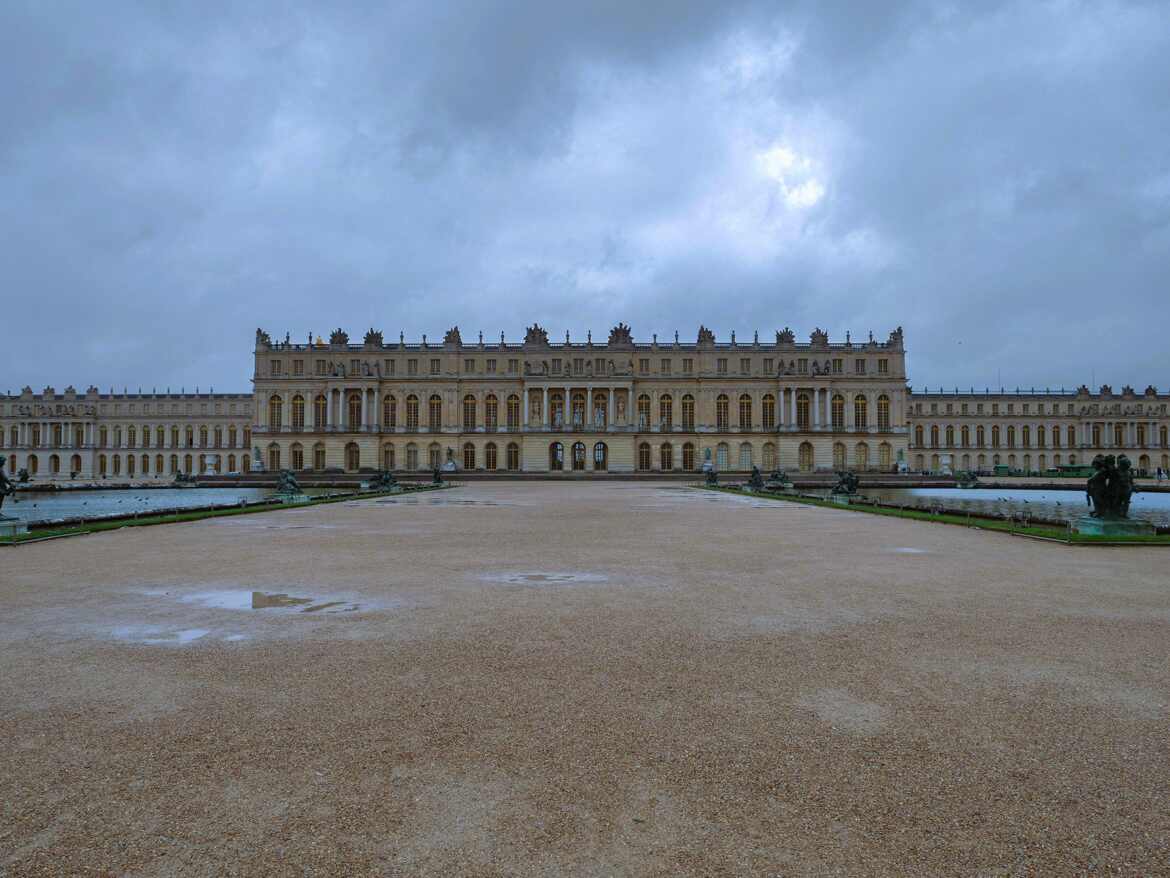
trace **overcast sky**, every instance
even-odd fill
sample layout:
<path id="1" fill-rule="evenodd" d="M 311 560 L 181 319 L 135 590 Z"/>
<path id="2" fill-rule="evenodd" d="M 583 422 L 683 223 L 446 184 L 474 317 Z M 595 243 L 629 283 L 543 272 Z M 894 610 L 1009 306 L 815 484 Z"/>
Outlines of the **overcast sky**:
<path id="1" fill-rule="evenodd" d="M 700 323 L 743 340 L 791 326 L 803 341 L 818 326 L 835 339 L 905 327 L 912 385 L 1075 386 L 1084 382 L 1170 385 L 1170 3 L 785 3 L 715 2 L 487 3 L 51 3 L 8 0 L 0 6 L 0 259 L 4 274 L 0 390 L 68 384 L 248 390 L 255 327 L 299 340 L 341 326 L 358 338 L 367 327 L 435 340 L 457 322 L 464 338 L 519 339 L 534 320 L 556 337 L 604 337 L 618 320 L 631 323 L 635 338 L 695 338 Z"/>

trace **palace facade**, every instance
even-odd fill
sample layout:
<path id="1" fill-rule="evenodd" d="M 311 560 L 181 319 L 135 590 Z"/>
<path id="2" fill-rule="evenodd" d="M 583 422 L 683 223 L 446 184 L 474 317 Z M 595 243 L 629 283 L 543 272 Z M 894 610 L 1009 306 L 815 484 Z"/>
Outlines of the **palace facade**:
<path id="1" fill-rule="evenodd" d="M 248 469 L 251 465 L 252 394 L 243 393 L 101 393 L 93 385 L 81 394 L 71 387 L 59 394 L 50 386 L 37 395 L 27 386 L 19 396 L 0 396 L 0 454 L 8 458 L 4 469 L 11 477 L 24 468 L 35 479 L 82 479 L 107 478 L 130 479 L 172 478 L 179 473 L 197 474 Z"/>
<path id="2" fill-rule="evenodd" d="M 387 343 L 372 329 L 355 345 L 342 330 L 306 343 L 274 342 L 263 331 L 257 331 L 253 380 L 256 406 L 255 443 L 267 468 L 358 470 L 365 469 L 423 470 L 453 462 L 458 469 L 496 471 L 695 471 L 709 448 L 719 470 L 826 468 L 845 462 L 858 470 L 891 469 L 907 454 L 905 352 L 900 328 L 883 340 L 833 342 L 819 329 L 804 343 L 786 329 L 767 342 L 717 341 L 711 331 L 701 327 L 695 341 L 635 341 L 628 326 L 617 325 L 605 341 L 553 342 L 539 325 L 528 328 L 523 343 L 464 341 L 456 327 L 439 343 Z"/>
<path id="3" fill-rule="evenodd" d="M 880 339 L 831 341 L 819 328 L 801 343 L 788 328 L 766 341 L 719 340 L 702 326 L 695 341 L 636 341 L 629 327 L 619 323 L 604 341 L 552 341 L 539 325 L 528 328 L 523 342 L 464 341 L 455 327 L 439 342 L 387 342 L 372 328 L 355 344 L 343 330 L 299 344 L 256 331 L 251 393 L 123 393 L 45 389 L 0 397 L 0 449 L 11 475 L 24 468 L 36 479 L 170 479 L 179 473 L 198 474 L 286 468 L 330 472 L 427 471 L 442 465 L 466 471 L 577 472 L 697 471 L 708 450 L 718 471 L 761 469 L 947 472 L 960 470 L 1037 472 L 1089 462 L 1097 453 L 1127 453 L 1139 471 L 1170 470 L 1170 395 L 1134 388 L 1064 391 L 913 391 L 908 387 L 902 329 Z"/>

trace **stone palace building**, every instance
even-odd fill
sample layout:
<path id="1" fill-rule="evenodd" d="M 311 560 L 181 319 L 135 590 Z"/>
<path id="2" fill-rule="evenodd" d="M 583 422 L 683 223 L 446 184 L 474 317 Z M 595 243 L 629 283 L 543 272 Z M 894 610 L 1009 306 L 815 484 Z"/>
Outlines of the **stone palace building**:
<path id="1" fill-rule="evenodd" d="M 563 473 L 581 472 L 696 471 L 708 452 L 719 471 L 773 470 L 946 471 L 1002 467 L 1029 472 L 1086 463 L 1098 452 L 1128 454 L 1140 470 L 1170 469 L 1168 397 L 1153 388 L 1064 392 L 912 392 L 907 385 L 903 332 L 897 328 L 884 339 L 831 341 L 819 328 L 801 343 L 788 328 L 768 340 L 718 341 L 710 330 L 700 327 L 696 340 L 635 341 L 630 328 L 619 323 L 604 342 L 553 340 L 535 324 L 520 342 L 464 340 L 455 327 L 439 342 L 387 341 L 373 328 L 356 344 L 342 330 L 298 344 L 257 330 L 251 394 L 102 394 L 95 388 L 0 396 L 0 449 L 12 474 L 25 467 L 34 478 L 172 478 L 175 474 L 281 469 L 358 472 L 379 469 L 419 471 L 445 466 L 477 471 Z"/>

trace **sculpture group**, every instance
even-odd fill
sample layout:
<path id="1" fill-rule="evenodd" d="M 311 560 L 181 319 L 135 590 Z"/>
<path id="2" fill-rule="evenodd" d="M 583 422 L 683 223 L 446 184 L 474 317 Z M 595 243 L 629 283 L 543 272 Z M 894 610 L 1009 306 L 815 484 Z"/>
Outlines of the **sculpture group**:
<path id="1" fill-rule="evenodd" d="M 1090 515 L 1094 517 L 1121 519 L 1127 518 L 1134 487 L 1134 475 L 1130 460 L 1124 455 L 1097 455 L 1092 462 L 1093 472 L 1086 485 L 1086 498 L 1091 510 Z"/>
<path id="2" fill-rule="evenodd" d="M 2 511 L 3 503 L 6 497 L 15 493 L 15 486 L 4 472 L 4 466 L 6 462 L 6 457 L 0 455 L 0 517 L 2 517 Z"/>

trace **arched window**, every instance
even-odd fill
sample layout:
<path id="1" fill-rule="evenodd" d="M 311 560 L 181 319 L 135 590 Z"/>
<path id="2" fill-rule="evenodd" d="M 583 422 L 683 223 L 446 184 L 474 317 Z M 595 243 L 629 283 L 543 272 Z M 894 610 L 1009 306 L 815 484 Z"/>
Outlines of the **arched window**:
<path id="1" fill-rule="evenodd" d="M 428 461 L 429 469 L 433 469 L 442 465 L 442 455 L 441 448 L 438 443 L 431 443 L 428 447 Z"/>
<path id="2" fill-rule="evenodd" d="M 431 432 L 440 432 L 442 427 L 442 402 L 441 397 L 437 394 L 433 394 L 429 397 L 428 410 L 428 427 Z"/>
<path id="3" fill-rule="evenodd" d="M 855 447 L 855 467 L 860 470 L 867 470 L 869 467 L 869 448 L 866 442 L 859 442 Z"/>
<path id="4" fill-rule="evenodd" d="M 774 443 L 770 442 L 766 442 L 763 446 L 762 453 L 762 468 L 766 471 L 772 471 L 777 468 L 776 451 L 776 447 Z"/>
<path id="5" fill-rule="evenodd" d="M 508 432 L 515 432 L 520 429 L 521 407 L 521 400 L 519 395 L 515 394 L 511 394 L 507 399 L 507 410 L 506 415 Z"/>
<path id="6" fill-rule="evenodd" d="M 953 425 L 947 425 L 945 431 L 945 445 L 949 448 L 954 447 L 954 429 Z"/>
<path id="7" fill-rule="evenodd" d="M 801 471 L 809 471 L 813 470 L 815 463 L 814 448 L 810 442 L 805 441 L 800 444 L 798 455 L 799 467 Z"/>
<path id="8" fill-rule="evenodd" d="M 132 425 L 127 428 L 127 447 L 134 448 L 136 443 L 137 435 L 135 426 Z M 59 425 L 55 425 L 59 431 L 60 427 Z M 53 444 L 60 444 L 57 442 Z"/>
<path id="9" fill-rule="evenodd" d="M 742 442 L 739 448 L 739 469 L 744 471 L 752 469 L 753 464 L 753 453 L 751 444 L 747 442 Z"/>
<path id="10" fill-rule="evenodd" d="M 349 471 L 357 471 L 360 467 L 360 448 L 357 443 L 351 441 L 345 445 L 345 468 Z"/>
<path id="11" fill-rule="evenodd" d="M 142 428 L 141 437 L 142 447 L 147 449 L 150 445 L 151 432 L 149 426 L 144 425 Z"/>
<path id="12" fill-rule="evenodd" d="M 473 443 L 464 443 L 462 450 L 463 460 L 463 468 L 468 471 L 473 471 L 476 467 L 476 449 Z"/>
<path id="13" fill-rule="evenodd" d="M 319 472 L 324 470 L 326 466 L 326 448 L 324 442 L 318 442 L 314 444 L 313 455 L 313 469 Z"/>
<path id="14" fill-rule="evenodd" d="M 466 432 L 472 432 L 476 430 L 477 408 L 477 402 L 475 396 L 471 394 L 466 394 L 463 398 L 463 430 Z"/>
<path id="15" fill-rule="evenodd" d="M 520 463 L 519 444 L 512 442 L 508 444 L 506 451 L 506 468 L 510 471 L 518 471 L 520 468 Z"/>
<path id="16" fill-rule="evenodd" d="M 797 410 L 797 425 L 799 430 L 806 431 L 809 429 L 810 421 L 810 396 L 805 392 L 801 392 L 797 394 L 796 406 Z"/>
<path id="17" fill-rule="evenodd" d="M 980 424 L 976 429 L 976 445 L 981 448 L 985 446 L 985 428 Z"/>
<path id="18" fill-rule="evenodd" d="M 413 443 L 408 443 L 406 447 L 406 461 L 405 466 L 408 471 L 417 471 L 420 467 L 420 459 L 417 445 Z"/>
<path id="19" fill-rule="evenodd" d="M 292 400 L 292 428 L 296 431 L 304 431 L 305 402 L 303 396 L 296 394 Z"/>
<path id="20" fill-rule="evenodd" d="M 593 452 L 593 468 L 597 471 L 605 471 L 608 467 L 608 450 L 605 442 L 598 442 L 594 445 Z"/>
<path id="21" fill-rule="evenodd" d="M 695 427 L 694 414 L 694 397 L 688 393 L 682 399 L 682 426 L 685 431 L 694 431 Z"/>
<path id="22" fill-rule="evenodd" d="M 673 453 L 673 449 L 671 443 L 663 443 L 660 447 L 660 470 L 665 471 L 673 470 L 674 466 Z"/>
<path id="23" fill-rule="evenodd" d="M 127 476 L 131 478 L 135 477 L 135 458 L 133 454 L 128 454 L 126 459 L 127 465 Z"/>
<path id="24" fill-rule="evenodd" d="M 970 454 L 963 454 L 961 460 L 961 466 L 962 470 L 966 471 L 970 470 Z"/>
<path id="25" fill-rule="evenodd" d="M 728 469 L 729 459 L 729 445 L 725 442 L 719 442 L 716 448 L 716 453 L 715 457 L 717 470 L 722 471 Z"/>
<path id="26" fill-rule="evenodd" d="M 195 447 L 194 435 L 194 428 L 191 426 L 186 426 L 184 431 L 185 435 L 185 447 L 190 448 Z"/>
<path id="27" fill-rule="evenodd" d="M 744 430 L 750 430 L 752 426 L 752 399 L 750 395 L 745 393 L 740 395 L 739 400 L 739 429 Z"/>
<path id="28" fill-rule="evenodd" d="M 383 447 L 383 456 L 382 465 L 384 470 L 389 471 L 396 469 L 395 452 L 395 446 L 391 443 L 386 443 Z"/>
<path id="29" fill-rule="evenodd" d="M 165 467 L 165 461 L 164 456 L 156 453 L 154 469 L 156 475 L 162 475 Z M 229 471 L 234 471 L 234 455 L 229 457 Z"/>
<path id="30" fill-rule="evenodd" d="M 206 448 L 209 446 L 208 439 L 208 428 L 202 425 L 199 429 L 199 447 Z"/>
<path id="31" fill-rule="evenodd" d="M 549 450 L 549 469 L 552 471 L 560 471 L 564 469 L 564 448 L 562 443 L 558 442 L 550 443 Z"/>
<path id="32" fill-rule="evenodd" d="M 347 429 L 352 432 L 361 430 L 363 413 L 362 410 L 362 394 L 359 392 L 351 392 L 347 398 Z"/>
<path id="33" fill-rule="evenodd" d="M 485 400 L 485 413 L 484 417 L 486 430 L 494 432 L 498 429 L 498 398 L 493 394 L 488 394 Z M 492 469 L 496 469 L 493 465 Z"/>
<path id="34" fill-rule="evenodd" d="M 171 454 L 169 458 L 169 473 L 173 475 L 179 473 L 179 459 L 177 454 Z M 101 462 L 102 466 L 102 470 L 104 473 L 104 457 Z"/>
<path id="35" fill-rule="evenodd" d="M 719 432 L 727 432 L 729 428 L 729 397 L 725 394 L 719 394 L 716 400 L 716 427 Z"/>
<path id="36" fill-rule="evenodd" d="M 940 459 L 938 454 L 931 454 L 931 472 L 938 472 L 940 467 Z"/>
<path id="37" fill-rule="evenodd" d="M 843 470 L 846 465 L 846 449 L 844 443 L 840 442 L 836 442 L 833 446 L 833 468 L 836 470 Z"/>
<path id="38" fill-rule="evenodd" d="M 214 428 L 214 447 L 218 448 L 223 446 L 223 428 L 218 426 Z"/>
<path id="39" fill-rule="evenodd" d="M 1007 446 L 1010 448 L 1014 448 L 1016 443 L 1015 427 L 1010 424 L 1007 428 Z"/>
<path id="40" fill-rule="evenodd" d="M 397 404 L 396 397 L 392 394 L 386 394 L 383 399 L 382 418 L 382 425 L 384 430 L 394 430 L 397 426 Z"/>
<path id="41" fill-rule="evenodd" d="M 1151 464 L 1151 460 L 1149 455 L 1144 453 L 1139 456 L 1138 463 L 1138 470 L 1144 475 L 1150 472 Z"/>
<path id="42" fill-rule="evenodd" d="M 644 430 L 649 429 L 650 423 L 650 397 L 646 394 L 640 394 L 637 399 L 637 412 L 638 426 L 639 430 Z"/>
<path id="43" fill-rule="evenodd" d="M 845 425 L 844 420 L 844 397 L 840 394 L 834 394 L 831 399 L 830 407 L 831 411 L 831 421 L 832 429 L 836 431 L 843 430 Z"/>
<path id="44" fill-rule="evenodd" d="M 1038 425 L 1036 433 L 1037 447 L 1042 448 L 1046 447 L 1047 441 L 1047 431 L 1045 425 Z"/>
<path id="45" fill-rule="evenodd" d="M 644 471 L 650 470 L 651 466 L 651 451 L 649 443 L 644 442 L 639 444 L 638 449 L 638 469 Z"/>
<path id="46" fill-rule="evenodd" d="M 271 443 L 268 447 L 268 468 L 273 471 L 279 471 L 281 468 L 281 456 L 279 444 Z M 186 455 L 186 468 L 189 473 L 192 460 L 191 455 Z"/>
<path id="47" fill-rule="evenodd" d="M 304 461 L 303 448 L 300 443 L 293 443 L 290 448 L 290 465 L 293 470 L 299 471 L 304 469 Z"/>
<path id="48" fill-rule="evenodd" d="M 578 391 L 571 394 L 572 416 L 572 426 L 579 429 L 585 425 L 586 419 L 586 393 Z"/>
<path id="49" fill-rule="evenodd" d="M 890 400 L 887 395 L 883 394 L 878 396 L 877 406 L 878 427 L 879 431 L 886 432 L 890 430 Z"/>
<path id="50" fill-rule="evenodd" d="M 915 426 L 914 433 L 914 443 L 915 447 L 923 447 L 924 443 L 924 429 L 923 425 L 919 424 Z"/>
<path id="51" fill-rule="evenodd" d="M 159 448 L 165 447 L 165 429 L 161 426 L 157 426 L 155 429 L 155 446 Z M 234 438 L 235 428 L 231 426 L 230 431 Z"/>
<path id="52" fill-rule="evenodd" d="M 230 473 L 236 472 L 236 456 L 233 454 L 229 454 L 227 458 L 227 471 Z M 156 458 L 156 473 L 161 473 L 163 468 L 163 459 L 161 455 L 157 455 Z"/>
<path id="53" fill-rule="evenodd" d="M 314 399 L 314 423 L 316 431 L 322 431 L 326 428 L 328 420 L 327 405 L 327 400 L 324 394 L 318 394 Z"/>
<path id="54" fill-rule="evenodd" d="M 775 412 L 775 396 L 769 393 L 764 395 L 762 399 L 762 422 L 761 426 L 763 430 L 768 431 L 774 429 L 776 425 Z"/>
<path id="55" fill-rule="evenodd" d="M 273 394 L 269 399 L 268 420 L 268 425 L 273 428 L 279 428 L 282 426 L 283 404 L 282 398 L 278 395 Z"/>
<path id="56" fill-rule="evenodd" d="M 1091 429 L 1092 441 L 1092 448 L 1102 448 L 1101 424 L 1093 424 Z"/>
<path id="57" fill-rule="evenodd" d="M 406 430 L 413 432 L 417 431 L 419 427 L 419 398 L 412 394 L 407 397 L 406 402 Z"/>
<path id="58" fill-rule="evenodd" d="M 559 428 L 565 424 L 564 397 L 561 392 L 552 392 L 549 396 L 550 425 Z"/>
<path id="59" fill-rule="evenodd" d="M 1114 439 L 1113 444 L 1118 447 L 1122 447 L 1128 444 L 1125 439 L 1124 432 L 1124 425 L 1119 423 L 1114 425 Z"/>
<path id="60" fill-rule="evenodd" d="M 1028 448 L 1031 447 L 1031 433 L 1030 426 L 1024 425 L 1021 429 L 1021 441 L 1022 447 Z"/>
<path id="61" fill-rule="evenodd" d="M 592 407 L 589 413 L 591 422 L 595 429 L 606 429 L 609 420 L 608 403 L 608 395 L 603 391 L 595 391 L 593 395 Z"/>
<path id="62" fill-rule="evenodd" d="M 104 448 L 108 446 L 108 432 L 107 428 L 103 426 L 104 427 L 99 428 L 99 447 Z M 176 437 L 177 435 L 177 428 L 175 428 Z M 15 441 L 12 445 L 16 445 Z"/>
<path id="63" fill-rule="evenodd" d="M 932 425 L 930 429 L 930 447 L 935 448 L 939 447 L 939 427 L 936 425 Z"/>
<path id="64" fill-rule="evenodd" d="M 583 442 L 578 441 L 573 444 L 571 448 L 571 457 L 572 469 L 576 471 L 582 471 L 586 469 L 586 448 Z"/>
<path id="65" fill-rule="evenodd" d="M 673 429 L 673 399 L 671 395 L 667 394 L 663 394 L 660 398 L 659 403 L 659 408 L 660 430 L 669 431 Z"/>
<path id="66" fill-rule="evenodd" d="M 891 469 L 893 465 L 892 446 L 886 442 L 882 442 L 879 446 L 879 468 L 883 471 L 887 471 Z"/>
<path id="67" fill-rule="evenodd" d="M 866 430 L 868 426 L 868 407 L 867 398 L 862 394 L 856 394 L 854 401 L 854 411 L 855 429 L 862 431 Z"/>
<path id="68" fill-rule="evenodd" d="M 695 448 L 694 444 L 690 442 L 686 442 L 683 446 L 682 453 L 682 468 L 686 471 L 692 471 L 696 468 L 695 455 Z"/>
<path id="69" fill-rule="evenodd" d="M 30 476 L 34 477 L 38 474 L 39 464 L 38 457 L 34 454 L 30 454 L 27 459 L 26 463 Z M 116 465 L 113 473 L 116 475 L 119 473 Z M 113 457 L 117 462 L 117 454 Z"/>
<path id="70" fill-rule="evenodd" d="M 488 471 L 495 471 L 497 468 L 497 446 L 493 443 L 488 443 L 485 447 L 485 469 Z"/>
<path id="71" fill-rule="evenodd" d="M 50 474 L 54 476 L 59 475 L 60 471 L 60 457 L 56 454 L 51 454 L 49 460 L 49 466 Z M 133 456 L 131 455 L 129 460 L 133 461 Z"/>
<path id="72" fill-rule="evenodd" d="M 968 425 L 963 425 L 960 431 L 961 445 L 965 448 L 969 446 L 970 434 L 970 429 Z"/>

